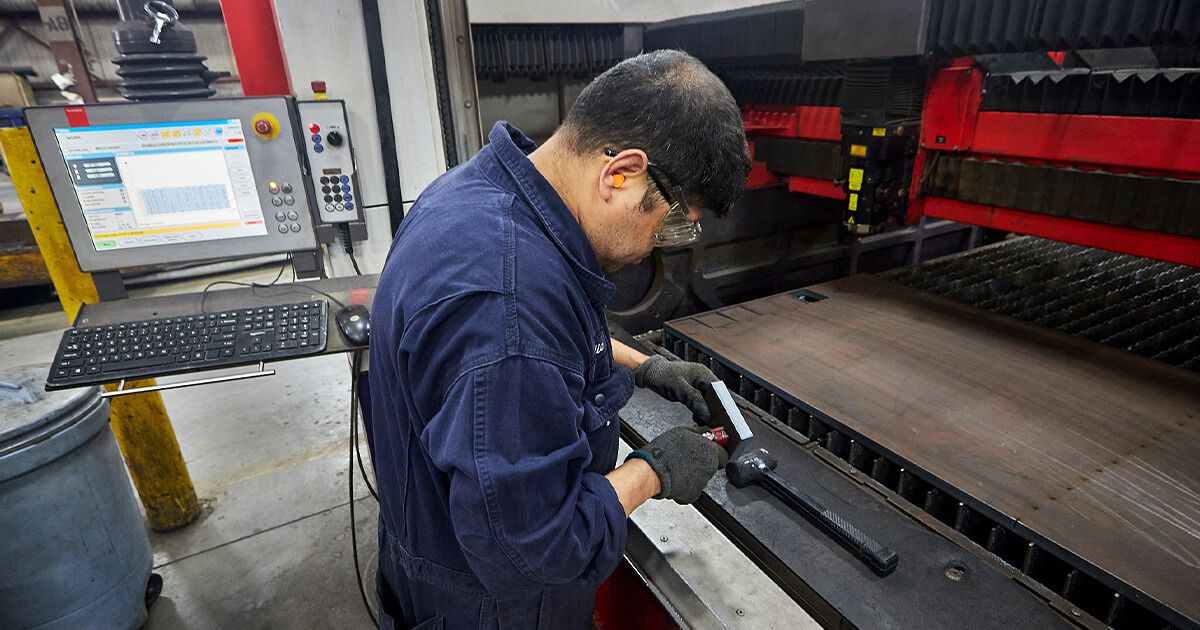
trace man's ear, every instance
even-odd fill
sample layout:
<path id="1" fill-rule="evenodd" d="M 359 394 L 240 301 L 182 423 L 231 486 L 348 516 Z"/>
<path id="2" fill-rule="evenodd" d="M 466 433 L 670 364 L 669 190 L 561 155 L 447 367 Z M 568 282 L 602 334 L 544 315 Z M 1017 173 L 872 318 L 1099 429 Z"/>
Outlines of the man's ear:
<path id="1" fill-rule="evenodd" d="M 607 202 L 611 200 L 615 191 L 623 189 L 629 185 L 630 180 L 646 175 L 649 160 L 645 152 L 640 149 L 627 149 L 611 156 L 606 155 L 607 160 L 604 165 L 598 184 L 598 191 L 602 199 Z"/>

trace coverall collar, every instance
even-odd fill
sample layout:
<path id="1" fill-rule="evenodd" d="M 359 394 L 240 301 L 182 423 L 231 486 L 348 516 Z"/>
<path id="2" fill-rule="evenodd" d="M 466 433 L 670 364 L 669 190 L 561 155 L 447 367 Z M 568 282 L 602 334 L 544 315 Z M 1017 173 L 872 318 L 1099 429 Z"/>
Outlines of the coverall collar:
<path id="1" fill-rule="evenodd" d="M 526 156 L 537 148 L 535 143 L 507 121 L 498 121 L 489 134 L 489 141 L 498 161 L 516 184 L 520 193 L 533 209 L 549 236 L 567 260 L 589 299 L 596 308 L 603 308 L 614 294 L 616 286 L 604 277 L 598 259 L 579 223 L 551 185 Z"/>

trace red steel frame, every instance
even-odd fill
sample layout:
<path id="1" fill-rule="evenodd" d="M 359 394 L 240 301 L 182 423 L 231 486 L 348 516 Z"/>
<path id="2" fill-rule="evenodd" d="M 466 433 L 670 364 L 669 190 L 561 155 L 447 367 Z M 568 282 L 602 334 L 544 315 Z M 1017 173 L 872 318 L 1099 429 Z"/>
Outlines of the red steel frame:
<path id="1" fill-rule="evenodd" d="M 927 197 L 924 205 L 925 215 L 1035 236 L 1183 264 L 1200 267 L 1200 239 L 1170 234 L 1117 226 L 1006 208 L 935 197 Z"/>
<path id="2" fill-rule="evenodd" d="M 748 105 L 743 112 L 743 122 L 747 133 L 765 136 L 795 138 L 841 142 L 841 116 L 840 107 L 832 106 L 778 106 Z"/>
<path id="3" fill-rule="evenodd" d="M 747 133 L 762 136 L 836 142 L 841 142 L 841 112 L 838 106 L 787 106 L 747 105 L 742 112 L 744 126 Z M 838 199 L 844 198 L 844 192 L 830 181 L 800 176 L 780 176 L 770 172 L 762 162 L 752 162 L 752 168 L 747 180 L 747 188 L 757 188 L 786 182 L 790 191 Z M 751 154 L 753 159 L 753 141 L 751 141 Z"/>
<path id="4" fill-rule="evenodd" d="M 287 95 L 292 93 L 276 17 L 272 0 L 220 0 L 221 7 L 243 90 L 244 96 L 264 96 Z"/>
<path id="5" fill-rule="evenodd" d="M 1188 237 L 921 195 L 919 188 L 929 150 L 956 152 L 965 157 L 1006 160 L 1186 179 L 1200 178 L 1200 120 L 1141 117 L 993 112 L 979 111 L 983 73 L 970 58 L 962 58 L 936 73 L 930 80 L 922 120 L 921 144 L 914 168 L 907 221 L 915 224 L 924 215 L 1200 267 L 1200 239 Z"/>
<path id="6" fill-rule="evenodd" d="M 789 192 L 794 192 L 807 194 L 840 200 L 845 198 L 846 194 L 842 187 L 829 180 L 820 179 L 793 175 L 786 178 Z"/>

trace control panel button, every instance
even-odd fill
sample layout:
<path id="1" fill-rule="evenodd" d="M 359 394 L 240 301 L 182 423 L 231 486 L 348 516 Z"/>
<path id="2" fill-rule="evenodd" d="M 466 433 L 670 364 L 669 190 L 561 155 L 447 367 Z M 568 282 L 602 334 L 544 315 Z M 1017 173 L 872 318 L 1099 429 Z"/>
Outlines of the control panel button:
<path id="1" fill-rule="evenodd" d="M 322 185 L 327 184 L 330 182 L 330 178 L 326 176 L 322 176 L 319 181 Z"/>
<path id="2" fill-rule="evenodd" d="M 276 221 L 282 222 L 286 220 L 288 215 L 283 212 L 284 211 L 280 211 L 275 214 Z"/>
<path id="3" fill-rule="evenodd" d="M 293 205 L 295 204 L 295 200 L 293 196 L 289 195 L 288 195 L 283 198 L 283 203 L 289 206 Z"/>
<path id="4" fill-rule="evenodd" d="M 316 123 L 314 122 L 309 124 L 309 131 L 313 134 L 318 134 L 322 128 Z"/>
<path id="5" fill-rule="evenodd" d="M 313 148 L 314 152 L 318 153 L 322 153 L 324 149 L 323 145 L 319 144 L 315 144 Z"/>
<path id="6" fill-rule="evenodd" d="M 279 120 L 276 116 L 268 112 L 259 112 L 251 118 L 251 128 L 255 134 L 260 140 L 269 141 L 274 139 L 279 135 L 281 127 Z"/>
<path id="7" fill-rule="evenodd" d="M 281 184 L 281 191 L 286 194 L 291 194 L 293 191 L 293 186 L 289 183 L 285 182 Z"/>
<path id="8" fill-rule="evenodd" d="M 280 224 L 278 227 L 279 232 L 283 233 L 287 233 L 289 230 L 288 225 L 284 224 Z"/>
<path id="9" fill-rule="evenodd" d="M 311 140 L 315 143 L 320 143 L 322 138 L 320 134 L 314 134 L 312 135 L 311 136 Z"/>
<path id="10" fill-rule="evenodd" d="M 343 141 L 343 137 L 339 132 L 335 131 L 330 131 L 326 136 L 326 140 L 329 145 L 336 147 L 341 145 Z"/>
<path id="11" fill-rule="evenodd" d="M 353 196 L 348 192 L 343 195 L 343 200 L 348 202 L 353 201 Z"/>
<path id="12" fill-rule="evenodd" d="M 334 209 L 333 205 L 331 203 L 327 203 L 324 208 L 328 211 L 333 211 Z"/>
<path id="13" fill-rule="evenodd" d="M 295 233 L 297 233 L 301 231 L 301 227 L 300 225 L 296 223 L 292 223 L 290 226 L 291 231 Z"/>
<path id="14" fill-rule="evenodd" d="M 348 202 L 344 204 L 345 209 L 348 210 L 352 210 L 354 209 L 354 205 L 355 204 Z"/>
<path id="15" fill-rule="evenodd" d="M 333 190 L 327 185 L 323 185 L 321 188 L 322 193 L 328 194 Z"/>
<path id="16" fill-rule="evenodd" d="M 335 203 L 335 208 L 340 211 L 341 210 L 344 208 L 343 204 L 339 203 Z"/>
<path id="17" fill-rule="evenodd" d="M 348 184 L 349 182 L 349 177 L 346 175 L 341 175 L 340 178 L 340 182 L 343 184 Z"/>
<path id="18" fill-rule="evenodd" d="M 274 181 L 270 181 L 268 184 L 268 188 L 269 192 L 273 195 L 280 193 L 280 187 L 278 183 Z"/>
<path id="19" fill-rule="evenodd" d="M 329 194 L 325 194 L 323 198 L 325 202 L 329 203 L 333 201 L 333 197 Z"/>
<path id="20" fill-rule="evenodd" d="M 343 197 L 339 194 L 335 194 L 334 193 L 333 198 L 335 202 L 339 202 L 343 200 Z"/>
<path id="21" fill-rule="evenodd" d="M 294 221 L 298 220 L 298 213 L 295 211 L 290 211 L 286 214 L 286 218 L 289 220 Z"/>
<path id="22" fill-rule="evenodd" d="M 272 197 L 271 200 L 272 205 L 276 206 L 280 206 L 283 204 L 283 200 L 279 197 Z"/>

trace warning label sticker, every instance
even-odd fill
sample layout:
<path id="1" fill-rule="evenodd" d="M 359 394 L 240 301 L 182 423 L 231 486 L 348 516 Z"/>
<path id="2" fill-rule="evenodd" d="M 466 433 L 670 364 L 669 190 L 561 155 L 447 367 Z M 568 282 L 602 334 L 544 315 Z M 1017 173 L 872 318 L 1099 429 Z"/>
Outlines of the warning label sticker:
<path id="1" fill-rule="evenodd" d="M 849 177 L 848 181 L 849 189 L 853 191 L 860 191 L 864 174 L 864 170 L 859 168 L 851 168 L 849 171 Z"/>

